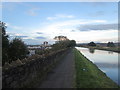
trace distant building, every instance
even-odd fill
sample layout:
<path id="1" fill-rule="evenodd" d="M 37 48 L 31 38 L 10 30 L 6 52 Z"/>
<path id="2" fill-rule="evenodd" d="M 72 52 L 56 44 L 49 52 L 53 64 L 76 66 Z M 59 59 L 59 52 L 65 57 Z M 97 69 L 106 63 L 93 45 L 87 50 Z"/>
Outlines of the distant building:
<path id="1" fill-rule="evenodd" d="M 48 46 L 48 42 L 46 41 L 44 41 L 43 44 L 45 47 Z"/>
<path id="2" fill-rule="evenodd" d="M 35 54 L 35 51 L 33 50 L 40 50 L 51 49 L 52 48 L 50 44 L 49 45 L 47 41 L 44 41 L 43 44 L 39 45 L 32 45 L 30 46 L 29 44 L 28 48 L 30 51 L 29 50 L 30 54 L 31 55 Z"/>
<path id="3" fill-rule="evenodd" d="M 39 46 L 28 46 L 28 49 L 40 49 L 41 48 L 40 44 Z"/>
<path id="4" fill-rule="evenodd" d="M 35 50 L 29 50 L 29 56 L 30 56 L 35 54 Z"/>

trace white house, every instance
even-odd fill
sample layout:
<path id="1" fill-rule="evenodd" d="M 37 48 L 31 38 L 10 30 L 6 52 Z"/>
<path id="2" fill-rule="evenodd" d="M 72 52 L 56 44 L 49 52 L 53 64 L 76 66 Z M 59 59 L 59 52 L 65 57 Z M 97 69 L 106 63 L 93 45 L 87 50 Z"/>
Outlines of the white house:
<path id="1" fill-rule="evenodd" d="M 35 54 L 35 50 L 29 50 L 30 54 L 29 52 L 29 56 L 34 55 Z"/>

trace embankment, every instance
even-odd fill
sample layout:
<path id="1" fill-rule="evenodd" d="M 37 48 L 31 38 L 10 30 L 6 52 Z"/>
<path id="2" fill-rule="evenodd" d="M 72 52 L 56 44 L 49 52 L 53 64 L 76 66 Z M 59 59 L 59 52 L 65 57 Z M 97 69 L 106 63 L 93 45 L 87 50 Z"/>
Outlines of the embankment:
<path id="1" fill-rule="evenodd" d="M 68 49 L 65 49 L 57 51 L 56 52 L 49 55 L 45 57 L 41 57 L 36 59 L 29 60 L 31 61 L 28 60 L 29 62 L 24 63 L 15 67 L 10 67 L 7 69 L 3 69 L 2 74 L 2 88 L 33 88 L 34 86 L 34 89 L 36 85 L 34 85 L 38 83 L 38 82 L 40 83 L 43 79 L 47 73 L 48 72 L 49 72 L 56 63 L 60 60 L 61 60 L 61 59 L 68 51 Z"/>
<path id="2" fill-rule="evenodd" d="M 105 73 L 104 73 L 94 64 L 84 56 L 76 49 L 74 49 L 75 62 L 76 74 L 76 88 L 118 88 L 119 86 L 109 78 L 107 77 Z"/>

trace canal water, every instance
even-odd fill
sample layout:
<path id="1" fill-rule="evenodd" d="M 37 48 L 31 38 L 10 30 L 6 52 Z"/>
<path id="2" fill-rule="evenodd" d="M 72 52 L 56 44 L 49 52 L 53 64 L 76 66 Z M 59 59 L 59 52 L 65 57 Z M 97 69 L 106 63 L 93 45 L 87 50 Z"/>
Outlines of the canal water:
<path id="1" fill-rule="evenodd" d="M 105 74 L 106 72 L 106 75 L 119 85 L 120 85 L 119 79 L 118 76 L 118 65 L 119 67 L 118 62 L 120 64 L 118 61 L 119 60 L 118 57 L 120 54 L 114 52 L 101 50 L 91 49 L 80 47 L 76 47 L 76 49 L 80 50 L 81 53 L 85 56 L 91 61 L 98 66 L 98 68 L 104 72 Z"/>

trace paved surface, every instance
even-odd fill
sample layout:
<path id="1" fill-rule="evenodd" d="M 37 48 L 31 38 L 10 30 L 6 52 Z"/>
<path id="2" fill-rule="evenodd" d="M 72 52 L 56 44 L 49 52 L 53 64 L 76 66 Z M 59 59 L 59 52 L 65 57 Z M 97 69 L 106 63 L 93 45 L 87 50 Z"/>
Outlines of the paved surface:
<path id="1" fill-rule="evenodd" d="M 72 51 L 68 51 L 70 52 L 62 59 L 64 60 L 61 60 L 59 64 L 55 67 L 54 68 L 48 75 L 46 79 L 42 82 L 39 88 L 73 88 L 73 85 L 75 77 L 74 74 L 75 76 L 75 70 L 74 61 L 74 57 Z"/>

